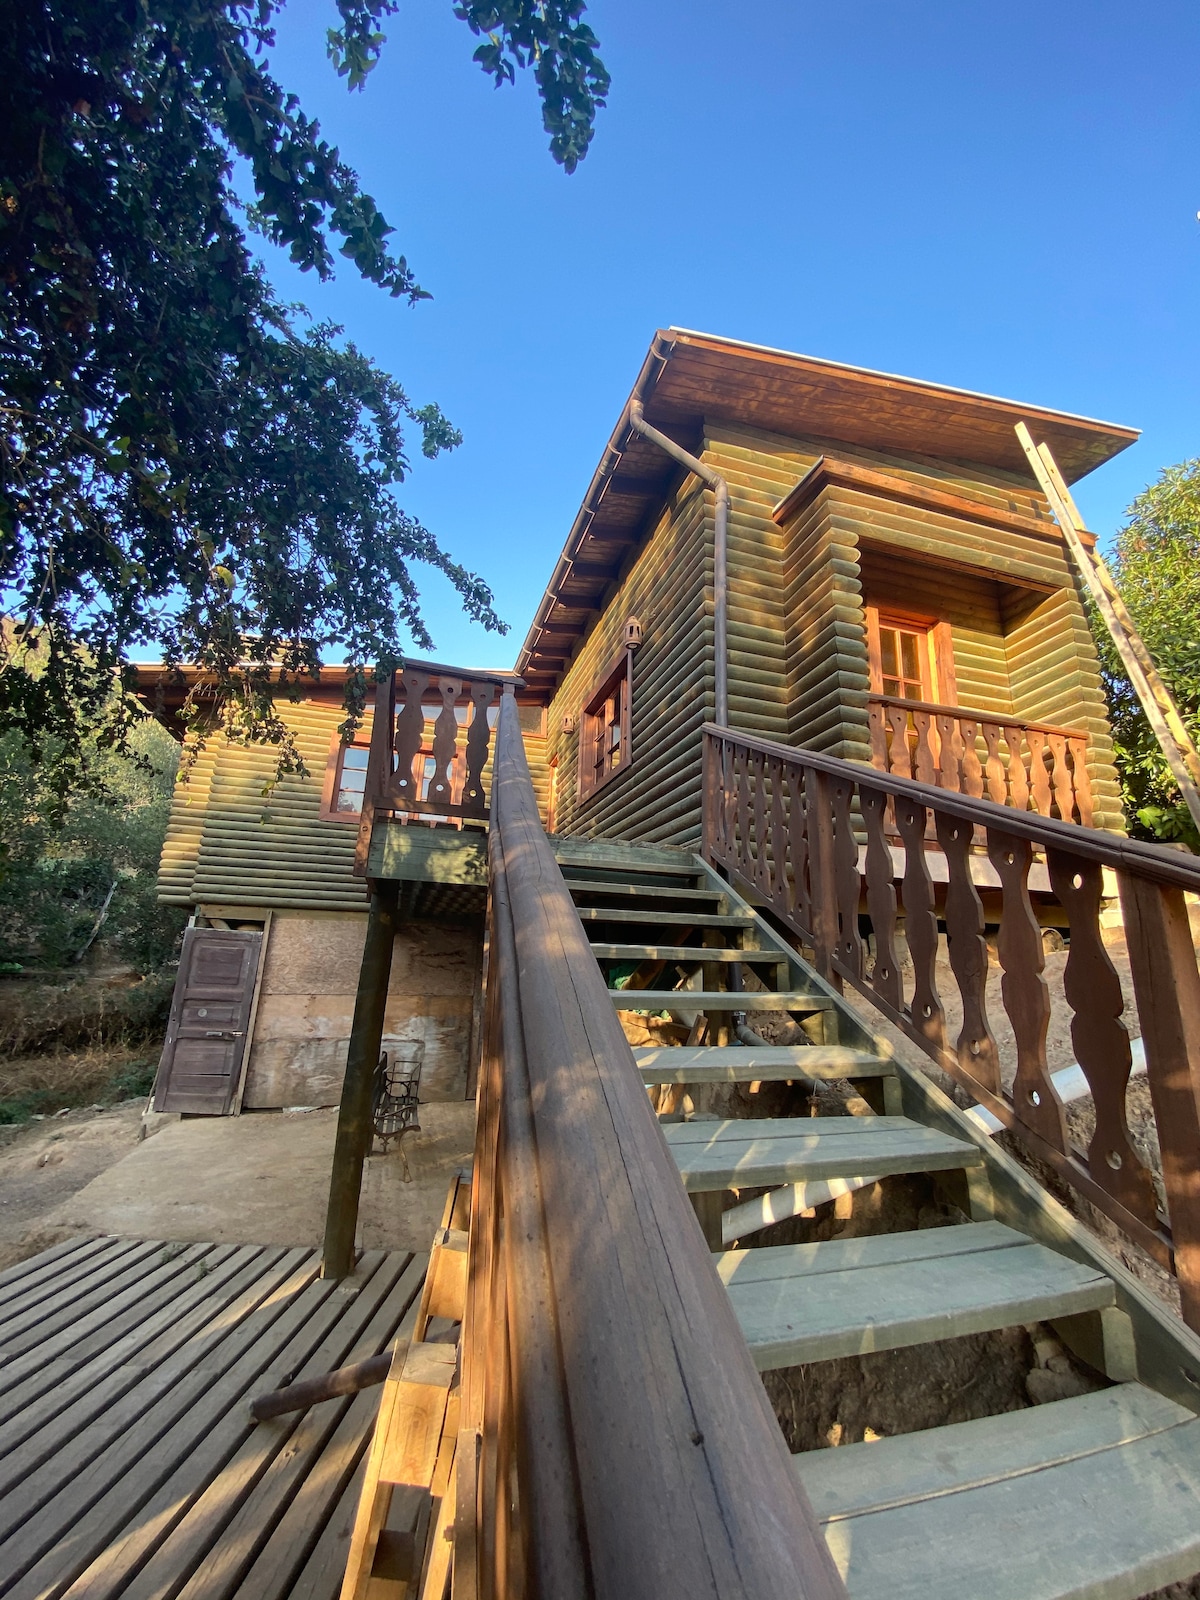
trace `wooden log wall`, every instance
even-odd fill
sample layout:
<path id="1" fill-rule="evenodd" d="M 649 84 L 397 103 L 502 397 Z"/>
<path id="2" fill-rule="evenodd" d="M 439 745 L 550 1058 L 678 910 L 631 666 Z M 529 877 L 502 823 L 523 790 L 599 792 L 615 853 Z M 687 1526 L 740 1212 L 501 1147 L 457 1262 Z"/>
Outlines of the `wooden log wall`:
<path id="1" fill-rule="evenodd" d="M 294 733 L 309 776 L 285 775 L 267 796 L 262 793 L 275 776 L 275 747 L 232 745 L 217 733 L 210 736 L 194 767 L 189 782 L 176 787 L 160 863 L 158 900 L 187 907 L 204 903 L 292 909 L 363 911 L 368 899 L 364 881 L 353 874 L 357 829 L 353 823 L 321 821 L 320 806 L 331 742 L 345 714 L 338 694 L 327 699 L 277 703 L 279 714 Z M 521 707 L 521 720 L 539 804 L 544 818 L 550 783 L 541 707 Z M 484 769 L 485 787 L 490 788 L 491 760 Z M 369 717 L 360 737 L 370 737 Z"/>
<path id="2" fill-rule="evenodd" d="M 331 739 L 344 715 L 339 700 L 277 703 L 280 716 L 292 731 L 310 776 L 285 775 L 267 796 L 262 791 L 272 781 L 276 759 L 274 747 L 233 745 L 217 734 L 211 735 L 197 765 L 207 771 L 207 791 L 192 793 L 199 771 L 188 784 L 177 785 L 160 868 L 159 899 L 174 904 L 222 903 L 293 909 L 365 910 L 367 901 L 366 885 L 352 874 L 357 829 L 352 824 L 320 821 L 320 803 Z M 181 870 L 190 854 L 190 873 Z"/>
<path id="3" fill-rule="evenodd" d="M 211 740 L 197 756 L 186 783 L 177 782 L 173 795 L 158 873 L 158 898 L 160 902 L 189 907 L 198 902 L 193 890 L 198 855 L 203 838 L 206 812 L 218 751 L 217 741 Z"/>
<path id="4" fill-rule="evenodd" d="M 699 841 L 701 809 L 701 725 L 713 715 L 712 616 L 712 497 L 691 477 L 683 479 L 650 536 L 614 585 L 596 622 L 577 650 L 547 712 L 547 759 L 558 757 L 557 833 L 674 844 Z M 633 762 L 580 804 L 578 762 L 583 708 L 605 669 L 621 649 L 626 619 L 636 615 L 644 626 L 644 640 L 634 659 L 631 711 Z M 574 732 L 563 731 L 564 716 L 574 720 Z"/>

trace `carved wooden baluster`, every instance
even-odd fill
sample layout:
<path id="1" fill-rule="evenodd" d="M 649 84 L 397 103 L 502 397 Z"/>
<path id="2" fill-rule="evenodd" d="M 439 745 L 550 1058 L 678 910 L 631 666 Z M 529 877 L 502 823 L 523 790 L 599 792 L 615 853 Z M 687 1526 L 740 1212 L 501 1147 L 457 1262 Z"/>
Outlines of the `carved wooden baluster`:
<path id="1" fill-rule="evenodd" d="M 973 835 L 973 825 L 940 812 L 936 814 L 936 834 L 947 861 L 948 875 L 945 912 L 949 957 L 962 1000 L 963 1022 L 956 1049 L 960 1071 L 993 1093 L 1001 1093 L 1001 1078 L 997 1046 L 987 1021 L 986 986 L 988 965 L 983 907 L 970 873 L 970 851 Z"/>
<path id="2" fill-rule="evenodd" d="M 496 697 L 495 685 L 477 682 L 470 687 L 472 714 L 466 741 L 465 762 L 466 768 L 462 794 L 462 801 L 466 815 L 486 816 L 488 808 L 483 788 L 482 775 L 488 757 L 491 733 L 488 721 L 488 711 Z"/>
<path id="3" fill-rule="evenodd" d="M 823 773 L 810 769 L 806 776 L 807 798 L 807 824 L 812 912 L 811 917 L 815 964 L 820 975 L 841 985 L 832 969 L 832 961 L 838 946 L 838 890 L 835 859 L 833 796 L 834 781 Z"/>
<path id="4" fill-rule="evenodd" d="M 939 714 L 935 719 L 939 740 L 939 755 L 936 782 L 938 786 L 953 792 L 960 792 L 962 788 L 961 770 L 963 754 L 963 739 L 959 720 L 952 716 Z"/>
<path id="5" fill-rule="evenodd" d="M 725 738 L 721 739 L 722 762 L 723 811 L 724 815 L 722 836 L 725 862 L 732 866 L 737 860 L 737 828 L 739 804 L 739 775 L 736 749 L 731 740 Z"/>
<path id="6" fill-rule="evenodd" d="M 1034 810 L 1041 816 L 1049 817 L 1051 813 L 1051 791 L 1045 755 L 1046 741 L 1044 733 L 1034 728 L 1028 728 L 1027 734 L 1030 756 L 1030 783 Z"/>
<path id="7" fill-rule="evenodd" d="M 911 753 L 908 740 L 908 712 L 901 707 L 890 706 L 885 709 L 886 721 L 891 733 L 890 763 L 889 768 L 892 773 L 907 778 L 912 778 L 912 766 Z"/>
<path id="8" fill-rule="evenodd" d="M 1069 953 L 1064 973 L 1064 991 L 1072 1012 L 1071 1035 L 1075 1056 L 1092 1092 L 1097 1127 L 1088 1152 L 1088 1167 L 1096 1182 L 1152 1228 L 1156 1222 L 1156 1199 L 1150 1175 L 1130 1141 L 1126 1113 L 1126 1094 L 1132 1063 L 1129 1035 L 1121 1019 L 1124 1007 L 1121 983 L 1102 939 L 1099 918 L 1103 889 L 1102 865 L 1049 848 L 1047 859 L 1052 890 L 1067 912 L 1070 929 Z"/>
<path id="9" fill-rule="evenodd" d="M 808 876 L 809 856 L 807 825 L 807 789 L 805 772 L 803 768 L 792 771 L 789 780 L 789 804 L 788 823 L 791 871 L 791 892 L 790 909 L 801 925 L 811 933 L 812 929 L 812 903 Z"/>
<path id="10" fill-rule="evenodd" d="M 1070 739 L 1068 743 L 1073 765 L 1073 780 L 1080 825 L 1087 827 L 1093 826 L 1094 810 L 1090 778 L 1087 766 L 1087 739 Z"/>
<path id="11" fill-rule="evenodd" d="M 932 735 L 932 715 L 927 712 L 913 711 L 912 716 L 916 734 L 915 759 L 915 776 L 918 781 L 931 785 L 935 783 L 935 765 Z"/>
<path id="12" fill-rule="evenodd" d="M 927 821 L 926 808 L 902 799 L 896 806 L 896 820 L 905 851 L 905 866 L 902 888 L 906 938 L 914 969 L 914 991 L 909 1011 L 912 1021 L 922 1036 L 941 1050 L 945 1049 L 945 1017 L 936 984 L 938 931 L 934 890 L 924 846 Z"/>
<path id="13" fill-rule="evenodd" d="M 771 763 L 771 875 L 770 894 L 772 903 L 786 912 L 789 900 L 787 848 L 788 838 L 785 808 L 786 771 L 782 762 L 775 758 Z"/>
<path id="14" fill-rule="evenodd" d="M 867 903 L 875 942 L 875 960 L 871 983 L 882 1001 L 899 1011 L 903 1002 L 899 965 L 895 950 L 896 900 L 891 853 L 885 831 L 887 794 L 860 784 L 860 803 L 867 833 L 866 874 Z"/>
<path id="15" fill-rule="evenodd" d="M 754 826 L 754 881 L 760 890 L 766 890 L 769 879 L 769 868 L 766 833 L 766 769 L 767 759 L 764 753 L 756 752 L 754 759 L 754 771 L 755 775 L 753 816 Z"/>
<path id="16" fill-rule="evenodd" d="M 1200 972 L 1183 891 L 1121 870 L 1118 880 L 1127 944 L 1147 1066 L 1147 1077 L 1161 1149 L 1162 1169 L 1184 1320 L 1194 1330 L 1200 1329 L 1200 1188 L 1196 1157 L 1200 1146 Z"/>
<path id="17" fill-rule="evenodd" d="M 396 765 L 393 784 L 397 805 L 407 809 L 416 809 L 421 798 L 419 777 L 415 769 L 424 738 L 425 723 L 424 696 L 431 681 L 431 674 L 405 669 L 400 675 L 400 683 L 405 697 L 403 706 L 396 720 L 395 741 Z"/>
<path id="18" fill-rule="evenodd" d="M 1005 731 L 1009 754 L 1008 773 L 1011 803 L 1014 808 L 1024 811 L 1028 809 L 1029 793 L 1029 783 L 1022 746 L 1023 742 L 1023 730 L 1018 727 L 1008 727 Z"/>
<path id="19" fill-rule="evenodd" d="M 978 725 L 975 721 L 963 719 L 960 723 L 963 751 L 961 764 L 962 778 L 962 791 L 974 798 L 981 798 L 983 794 L 983 771 L 976 748 Z"/>
<path id="20" fill-rule="evenodd" d="M 861 977 L 863 964 L 862 942 L 858 929 L 858 912 L 861 889 L 861 882 L 858 863 L 858 848 L 853 829 L 852 807 L 854 788 L 849 780 L 835 778 L 830 782 L 834 821 L 834 879 L 839 926 L 837 956 L 845 971 L 855 977 Z"/>
<path id="21" fill-rule="evenodd" d="M 438 687 L 442 701 L 442 708 L 435 722 L 432 752 L 433 767 L 426 798 L 429 804 L 439 809 L 452 803 L 452 765 L 455 756 L 458 732 L 456 702 L 462 689 L 461 679 L 440 677 Z"/>
<path id="22" fill-rule="evenodd" d="M 750 840 L 751 755 L 742 748 L 735 746 L 735 761 L 737 765 L 736 802 L 736 842 L 733 854 L 734 864 L 743 875 L 750 878 L 753 868 L 753 859 Z"/>
<path id="23" fill-rule="evenodd" d="M 1071 774 L 1067 762 L 1067 741 L 1062 735 L 1049 734 L 1048 741 L 1052 756 L 1052 777 L 1055 799 L 1061 819 L 1067 822 L 1074 821 L 1074 788 Z"/>
<path id="24" fill-rule="evenodd" d="M 999 755 L 999 746 L 1003 731 L 999 725 L 985 722 L 981 724 L 981 731 L 987 750 L 986 765 L 988 797 L 997 804 L 1005 804 L 1007 800 L 1007 789 L 1005 767 Z"/>
<path id="25" fill-rule="evenodd" d="M 1050 1012 L 1049 992 L 1043 977 L 1044 955 L 1041 931 L 1028 894 L 1028 875 L 1033 853 L 1029 841 L 989 827 L 987 834 L 989 858 L 1001 879 L 1003 892 L 998 951 L 1003 972 L 1002 991 L 1005 1009 L 1013 1027 L 1017 1052 L 1017 1067 L 1012 1092 L 1013 1107 L 1019 1119 L 1057 1149 L 1065 1152 L 1068 1146 L 1065 1112 L 1051 1081 L 1046 1056 L 1046 1041 Z"/>
<path id="26" fill-rule="evenodd" d="M 867 708 L 871 754 L 871 764 L 878 770 L 885 772 L 889 771 L 887 733 L 885 724 L 883 707 L 873 700 L 869 700 Z"/>

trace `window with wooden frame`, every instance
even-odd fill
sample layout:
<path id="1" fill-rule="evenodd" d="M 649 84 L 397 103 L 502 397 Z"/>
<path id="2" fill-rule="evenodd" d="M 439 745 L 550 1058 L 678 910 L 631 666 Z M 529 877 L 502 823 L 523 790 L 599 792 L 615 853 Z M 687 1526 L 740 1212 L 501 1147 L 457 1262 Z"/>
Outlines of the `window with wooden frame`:
<path id="1" fill-rule="evenodd" d="M 581 723 L 579 749 L 579 787 L 581 800 L 588 798 L 632 763 L 631 723 L 631 696 L 632 652 L 626 649 L 612 662 L 584 705 Z"/>
<path id="2" fill-rule="evenodd" d="M 950 624 L 931 616 L 899 611 L 869 604 L 865 606 L 871 693 L 905 700 L 953 705 L 957 694 L 953 662 L 953 651 Z"/>
<path id="3" fill-rule="evenodd" d="M 369 729 L 365 737 L 360 731 L 359 738 L 350 744 L 343 743 L 339 734 L 334 735 L 327 764 L 320 812 L 321 820 L 342 821 L 357 824 L 360 819 L 366 782 L 369 753 Z"/>

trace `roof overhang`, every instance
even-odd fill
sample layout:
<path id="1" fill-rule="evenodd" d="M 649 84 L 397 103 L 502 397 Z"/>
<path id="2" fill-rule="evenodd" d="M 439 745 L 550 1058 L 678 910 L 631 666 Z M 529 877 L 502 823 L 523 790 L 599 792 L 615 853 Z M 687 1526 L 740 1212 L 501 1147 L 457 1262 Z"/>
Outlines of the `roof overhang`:
<path id="1" fill-rule="evenodd" d="M 642 400 L 647 420 L 689 449 L 698 446 L 706 419 L 724 419 L 790 437 L 812 437 L 915 458 L 927 457 L 1001 469 L 1033 482 L 1014 426 L 1021 420 L 1051 449 L 1068 484 L 1074 482 L 1136 441 L 1139 430 L 995 397 L 671 327 L 656 334 L 631 395 Z M 627 402 L 602 456 L 515 666 L 530 690 L 549 696 L 560 681 L 575 641 L 583 635 L 632 549 L 639 545 L 682 471 L 660 449 L 631 430 Z"/>

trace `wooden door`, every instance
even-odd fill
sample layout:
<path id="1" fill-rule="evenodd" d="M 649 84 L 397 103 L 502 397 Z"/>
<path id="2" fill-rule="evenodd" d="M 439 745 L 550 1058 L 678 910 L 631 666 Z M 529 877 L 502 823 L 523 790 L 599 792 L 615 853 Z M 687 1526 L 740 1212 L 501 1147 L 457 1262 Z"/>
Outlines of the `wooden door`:
<path id="1" fill-rule="evenodd" d="M 246 1034 L 263 939 L 261 931 L 231 931 L 190 927 L 185 933 L 164 1048 L 156 1079 L 154 1110 L 223 1115 L 231 1109 L 247 1044 Z"/>

